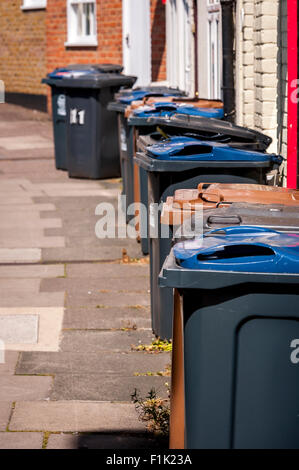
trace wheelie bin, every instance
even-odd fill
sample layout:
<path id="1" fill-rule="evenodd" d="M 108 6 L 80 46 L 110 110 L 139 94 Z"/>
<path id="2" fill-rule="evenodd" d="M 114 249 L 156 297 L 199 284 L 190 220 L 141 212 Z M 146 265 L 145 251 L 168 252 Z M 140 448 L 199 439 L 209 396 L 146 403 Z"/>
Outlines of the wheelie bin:
<path id="1" fill-rule="evenodd" d="M 120 152 L 120 161 L 122 181 L 122 195 L 126 197 L 126 203 L 123 209 L 126 215 L 126 220 L 128 223 L 131 217 L 128 213 L 127 209 L 134 201 L 134 185 L 133 166 L 132 162 L 136 146 L 134 129 L 127 124 L 127 118 L 125 113 L 128 106 L 137 100 L 143 100 L 144 98 L 181 96 L 185 93 L 175 88 L 165 87 L 153 86 L 151 87 L 138 87 L 134 89 L 127 90 L 125 89 L 120 91 L 114 95 L 114 101 L 109 102 L 107 108 L 110 111 L 117 112 L 118 126 L 118 136 Z"/>
<path id="2" fill-rule="evenodd" d="M 147 147 L 173 136 L 192 136 L 198 140 L 211 141 L 226 143 L 232 147 L 250 150 L 265 151 L 272 142 L 271 138 L 257 131 L 239 126 L 219 119 L 211 119 L 201 116 L 194 116 L 176 113 L 168 116 L 149 116 L 146 120 L 137 116 L 130 116 L 129 123 L 135 123 L 136 129 L 141 129 L 140 134 L 137 139 L 137 150 L 140 152 L 146 152 Z M 147 176 L 145 171 L 141 166 L 137 172 L 135 164 L 135 175 L 134 179 L 136 196 L 135 203 L 140 202 L 147 207 Z M 277 171 L 273 171 L 267 174 L 267 183 L 276 184 L 277 176 Z M 148 254 L 148 237 L 141 237 L 142 253 Z M 152 129 L 154 125 L 156 132 L 145 133 L 143 129 Z M 146 232 L 142 225 L 142 218 L 139 224 L 141 233 Z M 140 128 L 142 122 L 147 124 L 149 127 Z"/>
<path id="3" fill-rule="evenodd" d="M 56 169 L 67 170 L 67 153 L 66 136 L 67 114 L 67 107 L 66 103 L 67 97 L 66 89 L 62 85 L 60 81 L 69 76 L 77 77 L 96 70 L 101 70 L 105 67 L 111 71 L 120 73 L 124 67 L 112 64 L 71 64 L 65 67 L 57 68 L 48 74 L 46 78 L 42 79 L 42 83 L 48 84 L 51 88 L 53 132 L 54 138 L 55 159 Z"/>
<path id="4" fill-rule="evenodd" d="M 161 237 L 165 236 L 161 231 L 160 216 L 163 202 L 178 189 L 182 188 L 186 189 L 195 187 L 200 183 L 209 182 L 259 184 L 266 182 L 266 172 L 282 163 L 282 157 L 259 152 L 240 150 L 221 143 L 205 142 L 186 137 L 173 137 L 166 141 L 147 148 L 146 153 L 136 153 L 136 163 L 147 173 L 148 187 L 148 216 L 147 214 L 150 261 L 152 329 L 155 334 L 164 339 L 170 339 L 172 334 L 172 289 L 159 289 L 158 278 L 163 262 L 169 251 L 170 236 L 161 244 Z"/>
<path id="5" fill-rule="evenodd" d="M 117 65 L 105 64 L 97 65 L 91 70 L 80 70 L 60 71 L 61 79 L 49 79 L 47 84 L 52 84 L 49 80 L 55 80 L 54 85 L 59 89 L 63 89 L 66 93 L 67 112 L 66 127 L 67 167 L 70 177 L 78 177 L 96 179 L 120 176 L 119 159 L 119 149 L 117 135 L 117 118 L 116 113 L 107 110 L 107 106 L 116 91 L 123 86 L 131 87 L 137 78 L 120 74 L 121 67 Z"/>
<path id="6" fill-rule="evenodd" d="M 165 261 L 160 276 L 160 285 L 175 290 L 174 326 L 171 397 L 170 448 L 207 449 L 299 449 L 298 406 L 299 380 L 298 368 L 299 357 L 299 235 L 279 232 L 265 228 L 242 226 L 209 231 L 205 234 L 203 239 L 177 243 Z"/>

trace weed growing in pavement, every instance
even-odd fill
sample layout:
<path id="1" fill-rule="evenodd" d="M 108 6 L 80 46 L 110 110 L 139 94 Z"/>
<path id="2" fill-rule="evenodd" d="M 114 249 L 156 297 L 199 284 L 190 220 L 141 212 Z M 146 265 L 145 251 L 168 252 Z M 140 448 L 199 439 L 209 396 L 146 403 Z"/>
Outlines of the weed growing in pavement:
<path id="1" fill-rule="evenodd" d="M 171 366 L 170 364 L 166 365 L 166 366 L 164 371 L 150 372 L 150 371 L 143 373 L 136 372 L 135 371 L 134 376 L 167 376 L 167 377 L 171 376 Z"/>
<path id="2" fill-rule="evenodd" d="M 141 345 L 143 344 L 136 346 L 132 345 L 130 350 L 139 351 L 143 351 L 151 353 L 169 352 L 172 351 L 172 345 L 171 341 L 163 340 L 159 338 L 155 339 L 150 345 Z"/>
<path id="3" fill-rule="evenodd" d="M 136 388 L 134 392 L 131 396 L 132 401 L 135 405 L 135 409 L 139 415 L 140 420 L 147 423 L 146 426 L 147 430 L 156 434 L 167 435 L 169 432 L 169 425 L 170 411 L 169 398 L 163 399 L 157 396 L 156 390 L 153 387 L 148 394 L 145 400 L 141 398 L 137 389 Z"/>

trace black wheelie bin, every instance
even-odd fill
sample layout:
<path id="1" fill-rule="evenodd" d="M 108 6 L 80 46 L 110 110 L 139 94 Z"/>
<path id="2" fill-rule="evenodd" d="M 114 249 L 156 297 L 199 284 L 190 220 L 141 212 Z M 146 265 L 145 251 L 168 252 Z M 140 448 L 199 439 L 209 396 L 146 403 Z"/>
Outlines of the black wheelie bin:
<path id="1" fill-rule="evenodd" d="M 242 226 L 221 228 L 206 233 L 203 238 L 176 243 L 165 261 L 160 276 L 160 285 L 174 290 L 175 298 L 174 318 L 176 335 L 173 340 L 173 372 L 171 393 L 170 448 L 208 449 L 299 449 L 298 408 L 299 380 L 298 370 L 299 360 L 299 234 L 281 233 L 267 228 Z"/>

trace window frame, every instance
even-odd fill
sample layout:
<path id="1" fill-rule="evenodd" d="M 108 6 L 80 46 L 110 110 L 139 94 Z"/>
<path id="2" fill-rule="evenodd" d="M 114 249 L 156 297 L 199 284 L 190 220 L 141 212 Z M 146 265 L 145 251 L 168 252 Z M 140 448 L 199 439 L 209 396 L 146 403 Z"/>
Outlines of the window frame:
<path id="1" fill-rule="evenodd" d="M 93 47 L 98 45 L 97 34 L 97 14 L 96 10 L 97 4 L 96 0 L 67 0 L 67 40 L 65 43 L 65 47 Z M 76 31 L 77 21 L 76 14 L 73 7 L 75 5 L 84 4 L 93 3 L 94 7 L 94 23 L 93 27 L 94 31 L 94 34 L 87 36 L 77 36 Z"/>
<path id="2" fill-rule="evenodd" d="M 47 0 L 23 0 L 23 4 L 21 6 L 21 10 L 33 10 L 42 9 L 46 9 L 47 5 Z"/>

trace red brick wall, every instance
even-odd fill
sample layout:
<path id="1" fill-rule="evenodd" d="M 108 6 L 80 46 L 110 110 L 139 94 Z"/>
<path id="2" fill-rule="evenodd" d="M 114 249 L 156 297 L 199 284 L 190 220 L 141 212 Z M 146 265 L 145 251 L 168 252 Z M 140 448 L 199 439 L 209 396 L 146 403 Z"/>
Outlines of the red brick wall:
<path id="1" fill-rule="evenodd" d="M 47 5 L 47 16 L 46 20 L 47 28 L 47 70 L 51 72 L 54 68 L 72 63 L 87 63 L 108 62 L 122 64 L 122 4 L 121 0 L 97 0 L 97 24 L 98 46 L 94 47 L 66 47 L 65 43 L 67 40 L 67 23 L 66 0 L 48 0 Z"/>
<path id="2" fill-rule="evenodd" d="M 33 94 L 45 94 L 45 87 L 40 83 L 42 78 L 46 73 L 46 60 L 45 56 L 46 46 L 46 37 L 45 22 L 46 10 L 21 10 L 23 0 L 0 0 L 0 79 L 4 81 L 6 92 Z"/>
<path id="3" fill-rule="evenodd" d="M 152 56 L 152 81 L 161 81 L 166 80 L 166 23 L 165 10 L 166 6 L 162 2 L 162 0 L 151 0 L 151 34 Z"/>

